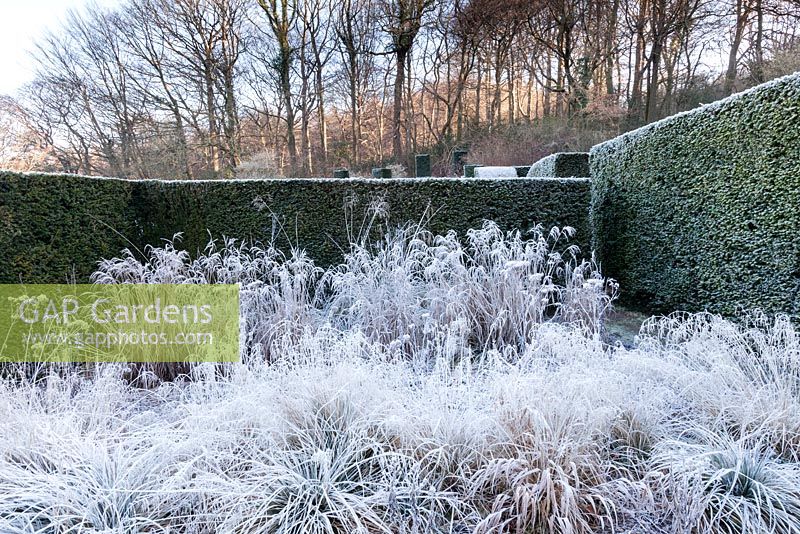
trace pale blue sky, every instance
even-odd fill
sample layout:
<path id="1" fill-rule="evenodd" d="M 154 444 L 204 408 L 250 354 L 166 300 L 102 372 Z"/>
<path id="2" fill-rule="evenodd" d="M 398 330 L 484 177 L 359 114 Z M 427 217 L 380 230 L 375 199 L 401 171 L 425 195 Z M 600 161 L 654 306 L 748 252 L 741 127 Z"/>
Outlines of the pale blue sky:
<path id="1" fill-rule="evenodd" d="M 57 30 L 60 22 L 64 20 L 66 12 L 73 7 L 79 9 L 90 3 L 90 0 L 0 0 L 0 94 L 14 94 L 19 87 L 31 80 L 33 73 L 32 61 L 28 52 L 33 49 L 33 42 L 48 29 Z M 116 4 L 119 0 L 100 0 L 96 2 L 103 6 Z"/>

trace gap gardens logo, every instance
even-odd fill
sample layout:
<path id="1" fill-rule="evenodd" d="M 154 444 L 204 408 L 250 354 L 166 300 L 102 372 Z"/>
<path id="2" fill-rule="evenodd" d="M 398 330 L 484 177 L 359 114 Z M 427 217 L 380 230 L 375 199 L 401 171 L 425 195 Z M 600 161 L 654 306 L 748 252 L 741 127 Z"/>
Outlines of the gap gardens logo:
<path id="1" fill-rule="evenodd" d="M 112 285 L 0 285 L 0 361 L 25 362 L 229 362 L 239 359 L 239 285 L 139 284 L 116 284 Z"/>

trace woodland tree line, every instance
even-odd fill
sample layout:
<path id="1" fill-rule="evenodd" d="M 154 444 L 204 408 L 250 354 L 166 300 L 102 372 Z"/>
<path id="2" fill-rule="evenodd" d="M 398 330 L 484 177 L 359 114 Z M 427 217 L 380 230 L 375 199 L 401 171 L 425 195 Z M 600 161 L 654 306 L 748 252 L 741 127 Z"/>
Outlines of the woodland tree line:
<path id="1" fill-rule="evenodd" d="M 470 157 L 487 163 L 524 164 L 552 150 L 580 149 L 609 136 L 800 68 L 800 2 L 777 0 L 125 0 L 113 11 L 94 7 L 69 14 L 63 25 L 38 43 L 35 53 L 38 68 L 35 80 L 14 97 L 0 98 L 0 167 L 144 178 L 198 178 L 281 175 L 327 175 L 340 165 L 356 170 L 392 163 L 409 168 L 413 153 L 430 152 L 441 174 L 454 147 L 470 147 Z"/>

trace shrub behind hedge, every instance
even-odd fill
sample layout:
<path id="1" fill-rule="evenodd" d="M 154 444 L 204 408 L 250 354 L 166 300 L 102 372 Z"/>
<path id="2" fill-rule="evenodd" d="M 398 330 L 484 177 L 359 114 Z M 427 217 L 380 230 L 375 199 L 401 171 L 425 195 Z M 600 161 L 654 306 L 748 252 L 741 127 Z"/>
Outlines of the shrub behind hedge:
<path id="1" fill-rule="evenodd" d="M 595 247 L 603 263 L 604 272 L 620 281 L 623 300 L 643 308 L 667 311 L 678 309 L 697 310 L 704 309 L 729 314 L 739 307 L 760 307 L 768 311 L 800 314 L 800 82 L 800 72 L 690 112 L 677 115 L 594 147 L 591 151 L 591 174 L 593 179 L 592 222 Z"/>
<path id="2" fill-rule="evenodd" d="M 555 153 L 543 158 L 532 165 L 526 174 L 529 177 L 586 177 L 590 176 L 589 160 L 589 154 L 584 152 L 564 152 L 562 153 Z"/>

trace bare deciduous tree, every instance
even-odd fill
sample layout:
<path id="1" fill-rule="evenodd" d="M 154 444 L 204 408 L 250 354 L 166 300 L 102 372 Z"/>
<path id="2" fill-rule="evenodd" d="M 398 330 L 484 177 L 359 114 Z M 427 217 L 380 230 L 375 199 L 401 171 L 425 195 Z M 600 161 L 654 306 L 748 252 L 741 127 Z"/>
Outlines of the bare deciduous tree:
<path id="1" fill-rule="evenodd" d="M 68 172 L 111 174 L 133 178 L 154 177 L 187 178 L 274 174 L 328 174 L 334 164 L 363 169 L 393 161 L 406 164 L 412 151 L 425 150 L 444 158 L 459 143 L 481 144 L 483 139 L 528 139 L 550 150 L 577 146 L 560 140 L 596 128 L 607 136 L 792 70 L 799 40 L 800 4 L 792 0 L 296 0 L 122 0 L 114 10 L 94 7 L 70 14 L 61 29 L 38 41 L 36 79 L 19 94 L 19 113 L 6 113 L 5 139 L 29 139 L 33 165 Z M 507 148 L 496 142 L 505 162 L 529 163 L 536 150 Z"/>

